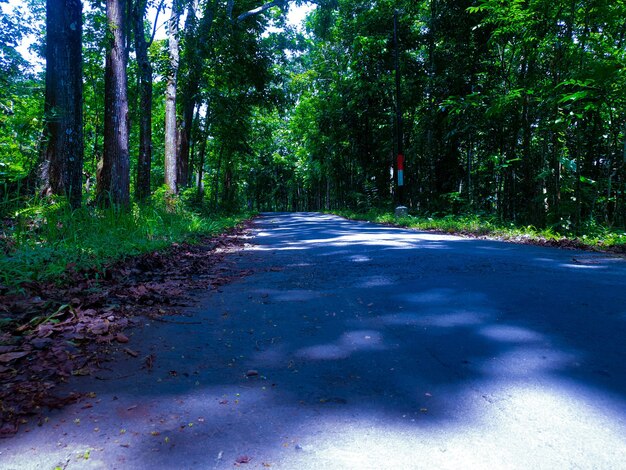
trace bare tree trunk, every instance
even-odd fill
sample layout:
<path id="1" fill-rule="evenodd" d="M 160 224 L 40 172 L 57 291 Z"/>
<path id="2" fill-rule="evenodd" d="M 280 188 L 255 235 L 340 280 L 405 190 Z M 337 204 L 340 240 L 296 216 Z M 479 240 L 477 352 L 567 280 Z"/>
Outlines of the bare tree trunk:
<path id="1" fill-rule="evenodd" d="M 203 182 L 204 172 L 204 166 L 206 157 L 206 153 L 207 143 L 209 133 L 208 112 L 208 105 L 204 108 L 206 109 L 204 121 L 199 121 L 199 127 L 201 127 L 201 131 L 199 133 L 201 137 L 198 159 L 197 188 L 197 193 L 200 200 L 204 195 L 204 186 Z"/>
<path id="2" fill-rule="evenodd" d="M 218 2 L 214 0 L 206 3 L 201 20 L 198 25 L 195 19 L 195 10 L 190 7 L 185 27 L 185 52 L 182 59 L 186 65 L 187 77 L 180 89 L 181 95 L 182 113 L 180 125 L 180 136 L 178 162 L 179 185 L 187 185 L 189 181 L 189 167 L 192 126 L 194 110 L 199 100 L 199 93 L 203 72 L 202 63 L 206 49 L 205 43 L 210 35 L 213 24 Z"/>
<path id="3" fill-rule="evenodd" d="M 46 22 L 47 31 L 46 52 L 45 132 L 47 140 L 44 152 L 45 165 L 48 169 L 47 180 L 43 183 L 55 194 L 66 195 L 72 207 L 80 207 L 82 197 L 82 176 L 84 153 L 83 118 L 82 51 L 82 4 L 80 0 L 47 0 L 46 7 L 47 11 Z"/>
<path id="4" fill-rule="evenodd" d="M 224 148 L 224 145 L 222 144 L 219 151 L 216 172 L 214 179 L 213 190 L 214 205 L 214 209 L 217 210 L 219 206 L 219 201 L 220 179 L 220 175 L 222 164 L 222 160 Z"/>
<path id="5" fill-rule="evenodd" d="M 165 162 L 164 166 L 165 178 L 165 183 L 171 193 L 178 194 L 178 137 L 176 113 L 177 87 L 177 81 L 179 65 L 179 42 L 180 0 L 173 0 L 172 13 L 169 22 L 169 50 L 170 68 L 167 79 L 166 90 L 165 115 Z"/>
<path id="6" fill-rule="evenodd" d="M 151 167 L 152 151 L 152 78 L 153 70 L 148 55 L 149 44 L 145 37 L 144 22 L 147 0 L 136 0 L 134 4 L 133 15 L 135 45 L 138 67 L 139 93 L 140 97 L 139 150 L 137 170 L 136 193 L 137 200 L 144 200 L 150 196 Z"/>
<path id="7" fill-rule="evenodd" d="M 196 59 L 198 55 L 198 30 L 195 6 L 192 1 L 188 6 L 184 30 L 184 39 L 185 47 L 182 53 L 181 61 L 185 66 L 181 67 L 186 71 L 185 77 L 179 77 L 179 90 L 180 94 L 178 106 L 181 111 L 178 127 L 179 131 L 177 172 L 177 180 L 179 189 L 187 186 L 189 179 L 191 136 L 196 97 L 199 80 L 193 78 L 202 74 L 202 68 Z"/>
<path id="8" fill-rule="evenodd" d="M 126 64 L 127 62 L 125 32 L 126 17 L 125 0 L 107 0 L 106 5 L 108 28 L 108 39 L 105 70 L 105 110 L 104 133 L 104 151 L 102 165 L 98 180 L 98 202 L 102 205 L 112 204 L 116 206 L 127 207 L 130 202 L 129 131 Z"/>
<path id="9" fill-rule="evenodd" d="M 179 187 L 183 187 L 187 186 L 189 178 L 190 155 L 191 141 L 191 135 L 192 131 L 195 102 L 195 97 L 186 96 L 183 100 L 182 98 L 183 104 L 182 117 L 180 129 L 180 142 L 178 160 L 178 179 Z M 193 93 L 197 93 L 197 90 L 185 90 Z"/>

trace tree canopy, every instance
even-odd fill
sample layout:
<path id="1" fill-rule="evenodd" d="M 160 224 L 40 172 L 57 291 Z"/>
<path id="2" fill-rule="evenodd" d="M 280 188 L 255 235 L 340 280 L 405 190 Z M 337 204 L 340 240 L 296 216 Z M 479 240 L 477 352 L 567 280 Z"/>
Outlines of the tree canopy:
<path id="1" fill-rule="evenodd" d="M 5 9 L 0 30 L 0 82 L 5 92 L 0 99 L 0 190 L 5 200 L 43 188 L 54 194 L 68 196 L 74 206 L 92 203 L 124 206 L 147 199 L 161 188 L 216 210 L 362 209 L 399 203 L 397 155 L 402 147 L 405 158 L 403 203 L 419 214 L 482 213 L 517 222 L 562 230 L 582 230 L 586 224 L 626 225 L 625 174 L 626 150 L 625 49 L 626 3 L 603 0 L 316 0 L 301 30 L 286 22 L 286 13 L 304 1 L 214 0 L 115 0 L 85 2 L 80 20 L 68 23 L 62 40 L 44 21 L 58 9 L 83 3 L 67 0 L 29 0 L 19 13 Z M 61 40 L 80 48 L 73 55 L 75 87 L 65 98 L 79 99 L 79 131 L 68 132 L 67 110 L 50 101 L 54 70 L 67 55 L 53 55 Z M 24 37 L 36 35 L 34 49 L 48 61 L 45 70 L 37 71 L 17 50 Z M 76 143 L 79 136 L 81 151 L 64 152 L 64 142 Z M 75 182 L 60 185 L 54 169 Z M 154 36 L 157 28 L 165 29 L 167 37 Z M 46 164 L 53 170 L 47 176 L 39 170 Z M 394 42 L 394 15 L 397 19 L 397 46 Z M 29 22 L 19 21 L 20 14 L 35 18 Z M 398 128 L 397 110 L 403 123 L 403 133 Z"/>

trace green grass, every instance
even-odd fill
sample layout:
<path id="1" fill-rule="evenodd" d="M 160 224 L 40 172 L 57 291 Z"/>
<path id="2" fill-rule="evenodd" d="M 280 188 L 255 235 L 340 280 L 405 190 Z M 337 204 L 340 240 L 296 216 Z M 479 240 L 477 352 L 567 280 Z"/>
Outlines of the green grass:
<path id="1" fill-rule="evenodd" d="M 450 215 L 439 217 L 424 217 L 418 216 L 396 217 L 393 212 L 377 209 L 373 209 L 367 212 L 357 212 L 346 210 L 333 211 L 334 214 L 348 218 L 423 230 L 431 230 L 454 234 L 474 236 L 482 236 L 519 242 L 570 246 L 599 250 L 605 250 L 626 251 L 626 232 L 609 228 L 596 224 L 589 223 L 584 229 L 585 234 L 578 236 L 565 233 L 560 233 L 551 229 L 538 229 L 532 226 L 524 226 L 503 222 L 496 219 L 473 214 L 469 215 Z"/>
<path id="2" fill-rule="evenodd" d="M 165 248 L 176 242 L 193 241 L 205 236 L 217 235 L 246 219 L 250 214 L 231 216 L 210 216 L 202 215 L 187 208 L 177 199 L 170 198 L 151 205 L 133 205 L 130 211 L 125 212 L 87 207 L 72 211 L 65 203 L 47 203 L 38 201 L 16 211 L 0 227 L 0 284 L 15 290 L 26 282 L 55 280 L 61 281 L 68 270 L 94 270 L 96 275 L 107 264 L 127 257 Z"/>

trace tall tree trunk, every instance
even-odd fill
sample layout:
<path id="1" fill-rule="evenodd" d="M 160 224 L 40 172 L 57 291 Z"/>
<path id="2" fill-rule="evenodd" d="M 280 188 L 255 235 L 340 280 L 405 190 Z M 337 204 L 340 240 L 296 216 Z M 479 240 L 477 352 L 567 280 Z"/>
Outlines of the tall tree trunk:
<path id="1" fill-rule="evenodd" d="M 193 127 L 193 131 L 192 135 L 195 137 L 191 139 L 191 144 L 189 154 L 188 178 L 185 185 L 191 187 L 193 183 L 193 175 L 194 169 L 197 165 L 197 155 L 196 146 L 198 145 L 200 136 L 202 131 L 200 121 L 201 120 L 200 115 L 202 105 L 200 103 L 196 108 L 195 115 L 192 122 Z"/>
<path id="2" fill-rule="evenodd" d="M 183 60 L 186 64 L 187 76 L 182 87 L 180 87 L 182 107 L 182 113 L 180 125 L 180 136 L 178 162 L 179 185 L 187 185 L 189 181 L 189 168 L 192 128 L 194 110 L 197 104 L 203 71 L 202 64 L 206 48 L 206 42 L 210 35 L 218 2 L 214 0 L 206 3 L 202 17 L 198 25 L 195 19 L 195 10 L 190 6 L 185 27 L 185 40 L 186 46 Z"/>
<path id="3" fill-rule="evenodd" d="M 218 159 L 215 177 L 214 178 L 213 191 L 214 205 L 214 209 L 217 210 L 219 206 L 219 201 L 220 179 L 220 175 L 222 164 L 222 160 L 224 148 L 224 145 L 222 144 L 219 151 L 218 155 Z"/>
<path id="4" fill-rule="evenodd" d="M 166 87 L 165 118 L 165 162 L 164 166 L 165 178 L 165 183 L 171 193 L 178 194 L 178 137 L 176 111 L 177 89 L 179 62 L 179 42 L 180 0 L 173 0 L 172 9 L 172 13 L 169 22 L 169 53 L 170 69 L 168 73 Z"/>
<path id="5" fill-rule="evenodd" d="M 190 155 L 191 143 L 191 136 L 193 124 L 193 117 L 196 100 L 195 96 L 184 95 L 183 101 L 182 118 L 180 125 L 180 141 L 178 159 L 178 183 L 180 187 L 187 186 L 189 178 Z M 192 90 L 185 90 L 189 93 L 195 95 L 198 89 Z"/>
<path id="6" fill-rule="evenodd" d="M 204 167 L 206 156 L 207 141 L 209 136 L 208 113 L 208 106 L 204 107 L 206 109 L 204 121 L 199 124 L 202 128 L 200 134 L 201 138 L 198 159 L 198 163 L 197 186 L 197 190 L 198 198 L 201 199 L 204 195 L 204 186 L 203 181 L 204 171 Z"/>
<path id="7" fill-rule="evenodd" d="M 127 59 L 125 35 L 126 17 L 125 0 L 107 0 L 106 4 L 108 31 L 107 51 L 105 69 L 105 110 L 104 133 L 104 149 L 102 165 L 98 180 L 98 202 L 102 205 L 112 204 L 116 206 L 127 207 L 130 202 L 129 129 L 128 102 L 127 97 L 127 78 L 126 69 Z"/>
<path id="8" fill-rule="evenodd" d="M 47 11 L 46 24 L 47 29 L 46 52 L 45 131 L 47 139 L 44 156 L 47 168 L 47 179 L 44 183 L 54 194 L 67 195 L 72 208 L 80 207 L 82 197 L 82 175 L 84 154 L 82 60 L 82 4 L 80 0 L 47 0 L 46 7 Z"/>
<path id="9" fill-rule="evenodd" d="M 185 46 L 182 57 L 183 69 L 186 73 L 179 80 L 179 107 L 182 113 L 180 117 L 178 128 L 179 132 L 177 172 L 177 180 L 179 188 L 186 187 L 188 183 L 189 177 L 190 152 L 193 117 L 199 80 L 194 79 L 202 74 L 198 52 L 197 21 L 195 7 L 193 2 L 188 6 L 184 30 L 184 38 Z"/>
<path id="10" fill-rule="evenodd" d="M 148 42 L 145 37 L 144 22 L 147 0 L 136 0 L 133 9 L 133 17 L 135 45 L 138 67 L 139 94 L 140 106 L 139 131 L 139 150 L 137 170 L 136 194 L 137 200 L 144 200 L 150 196 L 152 145 L 152 78 L 153 70 L 148 55 Z"/>

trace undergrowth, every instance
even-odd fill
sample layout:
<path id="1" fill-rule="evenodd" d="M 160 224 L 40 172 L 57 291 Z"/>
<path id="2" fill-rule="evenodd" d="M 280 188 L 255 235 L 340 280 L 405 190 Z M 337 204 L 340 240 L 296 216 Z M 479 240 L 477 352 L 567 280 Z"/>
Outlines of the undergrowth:
<path id="1" fill-rule="evenodd" d="M 626 251 L 626 233 L 622 230 L 616 230 L 593 223 L 589 223 L 584 229 L 585 234 L 577 236 L 567 233 L 561 233 L 552 229 L 539 229 L 532 226 L 523 226 L 500 221 L 495 218 L 486 217 L 474 214 L 460 215 L 449 215 L 438 217 L 412 216 L 398 217 L 392 212 L 379 209 L 372 209 L 366 212 L 358 212 L 347 210 L 332 211 L 335 214 L 348 218 L 423 230 L 433 230 L 453 234 L 490 237 L 499 239 L 532 243 L 561 245 L 600 250 L 607 249 L 618 251 Z"/>
<path id="2" fill-rule="evenodd" d="M 193 242 L 201 237 L 216 235 L 238 224 L 251 214 L 244 214 L 232 216 L 202 214 L 196 210 L 192 210 L 177 198 L 161 197 L 146 205 L 133 204 L 129 211 L 88 207 L 72 210 L 64 201 L 56 202 L 43 200 L 33 201 L 25 207 L 15 210 L 11 217 L 0 222 L 0 284 L 11 290 L 19 290 L 19 286 L 27 282 L 38 282 L 54 280 L 61 282 L 67 272 L 91 271 L 97 278 L 101 269 L 109 263 L 143 253 L 163 249 L 177 242 Z"/>

